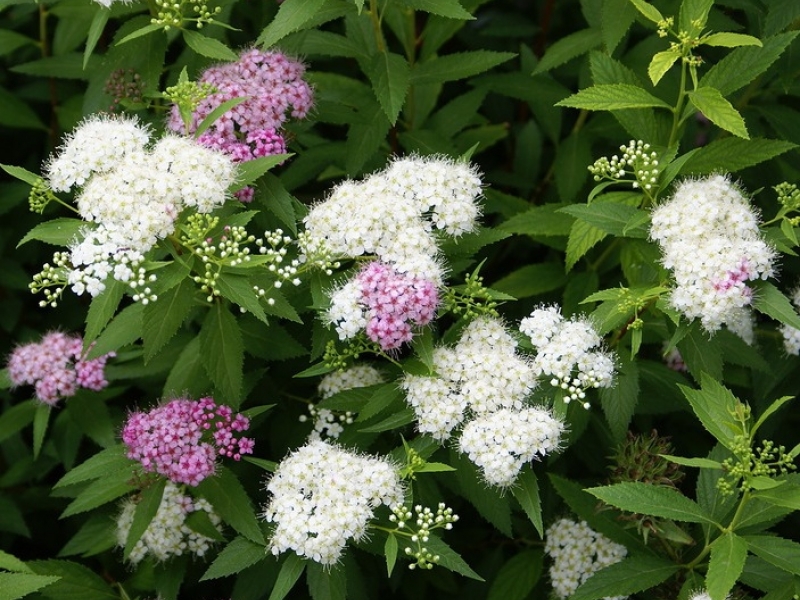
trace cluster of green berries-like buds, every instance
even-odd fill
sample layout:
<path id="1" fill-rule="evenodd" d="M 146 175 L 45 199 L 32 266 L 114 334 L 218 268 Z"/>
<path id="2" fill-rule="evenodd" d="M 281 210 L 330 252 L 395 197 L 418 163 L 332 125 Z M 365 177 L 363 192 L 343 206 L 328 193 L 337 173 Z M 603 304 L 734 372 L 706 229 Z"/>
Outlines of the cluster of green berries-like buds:
<path id="1" fill-rule="evenodd" d="M 41 214 L 49 203 L 55 201 L 59 201 L 46 182 L 43 178 L 37 178 L 31 188 L 28 199 L 31 212 Z"/>
<path id="2" fill-rule="evenodd" d="M 756 477 L 775 477 L 796 469 L 792 456 L 787 453 L 785 446 L 775 446 L 774 442 L 766 439 L 760 447 L 751 447 L 748 437 L 743 435 L 736 435 L 731 446 L 734 457 L 727 458 L 721 463 L 728 476 L 718 479 L 717 486 L 721 492 L 728 495 L 732 493 L 737 485 L 743 492 L 753 488 L 752 479 Z"/>
<path id="3" fill-rule="evenodd" d="M 42 292 L 46 299 L 39 301 L 39 306 L 56 308 L 59 300 L 67 284 L 67 272 L 71 269 L 70 256 L 69 252 L 55 252 L 53 256 L 53 264 L 45 263 L 41 271 L 33 276 L 29 289 L 34 293 Z"/>
<path id="4" fill-rule="evenodd" d="M 413 545 L 405 547 L 405 554 L 416 561 L 409 565 L 409 569 L 431 569 L 439 562 L 440 556 L 433 554 L 425 545 L 430 541 L 430 532 L 435 529 L 441 529 L 450 530 L 459 517 L 443 503 L 439 503 L 435 514 L 430 508 L 416 505 L 413 514 L 410 508 L 402 506 L 396 506 L 392 508 L 392 514 L 388 519 L 397 526 L 396 534 L 408 537 Z"/>
<path id="5" fill-rule="evenodd" d="M 362 354 L 371 354 L 384 355 L 379 343 L 370 341 L 363 332 L 358 335 L 348 340 L 340 349 L 335 340 L 328 341 L 323 357 L 323 361 L 326 366 L 334 370 L 343 370 L 359 359 Z"/>
<path id="6" fill-rule="evenodd" d="M 773 188 L 777 194 L 777 198 L 780 204 L 789 210 L 796 210 L 800 209 L 800 189 L 794 184 L 790 184 L 787 182 L 783 182 Z"/>
<path id="7" fill-rule="evenodd" d="M 488 288 L 483 285 L 483 277 L 475 272 L 466 277 L 464 285 L 447 287 L 442 295 L 442 306 L 445 312 L 449 312 L 459 317 L 463 317 L 470 320 L 483 316 L 499 317 L 497 309 L 498 303 Z"/>
<path id="8" fill-rule="evenodd" d="M 221 12 L 221 7 L 217 7 L 211 11 L 206 3 L 198 0 L 155 0 L 157 11 L 157 16 L 151 19 L 151 24 L 163 26 L 167 30 L 171 27 L 182 28 L 185 22 L 195 22 L 199 30 L 206 24 L 214 23 L 214 16 Z M 186 13 L 193 16 L 186 16 Z"/>
<path id="9" fill-rule="evenodd" d="M 303 250 L 303 254 L 300 260 L 313 268 L 323 271 L 327 276 L 331 276 L 336 269 L 340 268 L 341 262 L 331 252 L 324 240 L 310 235 L 306 232 L 300 232 L 297 237 L 298 244 Z"/>
<path id="10" fill-rule="evenodd" d="M 606 179 L 616 182 L 631 181 L 632 187 L 636 189 L 640 188 L 647 192 L 651 191 L 657 184 L 659 172 L 659 164 L 657 152 L 649 150 L 651 145 L 640 140 L 631 140 L 628 144 L 620 146 L 621 156 L 614 155 L 610 158 L 602 157 L 596 161 L 588 169 L 596 182 Z"/>

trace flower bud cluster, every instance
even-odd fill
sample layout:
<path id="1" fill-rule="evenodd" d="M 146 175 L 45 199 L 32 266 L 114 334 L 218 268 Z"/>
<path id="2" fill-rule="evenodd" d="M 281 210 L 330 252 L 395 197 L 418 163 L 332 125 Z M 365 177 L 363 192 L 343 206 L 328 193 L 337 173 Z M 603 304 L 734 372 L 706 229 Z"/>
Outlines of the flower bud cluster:
<path id="1" fill-rule="evenodd" d="M 539 307 L 520 322 L 520 331 L 529 338 L 538 353 L 533 361 L 533 368 L 537 377 L 544 376 L 551 377 L 551 384 L 563 390 L 565 394 L 564 401 L 568 403 L 574 400 L 580 401 L 586 409 L 590 404 L 585 400 L 587 388 L 611 387 L 615 369 L 614 360 L 611 354 L 596 349 L 602 341 L 591 322 L 585 318 L 564 319 L 557 305 Z"/>
<path id="2" fill-rule="evenodd" d="M 304 239 L 307 255 L 318 254 L 320 246 L 326 246 L 331 256 L 352 257 L 375 254 L 381 262 L 391 265 L 397 272 L 429 280 L 438 286 L 443 277 L 437 244 L 432 229 L 440 230 L 454 237 L 474 230 L 479 211 L 476 201 L 481 191 L 481 181 L 475 169 L 468 164 L 441 157 L 419 157 L 415 156 L 396 160 L 386 169 L 358 182 L 348 181 L 337 186 L 326 200 L 312 208 L 304 220 L 307 235 Z"/>
<path id="3" fill-rule="evenodd" d="M 545 552 L 554 561 L 549 571 L 552 585 L 556 596 L 563 600 L 568 598 L 588 579 L 596 572 L 601 569 L 621 561 L 628 554 L 625 546 L 615 543 L 591 529 L 585 521 L 577 522 L 567 519 L 559 519 L 546 530 Z M 604 600 L 623 600 L 627 596 L 606 597 Z"/>
<path id="4" fill-rule="evenodd" d="M 701 179 L 683 181 L 671 198 L 653 210 L 650 236 L 661 246 L 664 266 L 672 271 L 675 283 L 669 298 L 670 305 L 691 320 L 699 318 L 704 329 L 712 333 L 724 325 L 751 344 L 753 340 L 752 316 L 748 306 L 752 303 L 753 291 L 746 283 L 751 280 L 766 279 L 774 274 L 775 251 L 765 242 L 760 233 L 757 213 L 739 189 L 726 176 L 714 175 Z"/>
<path id="5" fill-rule="evenodd" d="M 145 472 L 155 472 L 174 482 L 195 486 L 207 477 L 214 474 L 218 454 L 238 461 L 245 454 L 252 454 L 254 443 L 252 439 L 239 436 L 249 428 L 249 420 L 241 414 L 234 414 L 230 407 L 216 404 L 212 398 L 206 397 L 198 401 L 187 399 L 175 399 L 148 412 L 134 412 L 128 418 L 122 430 L 122 439 L 127 447 L 127 457 L 140 462 Z"/>
<path id="6" fill-rule="evenodd" d="M 194 22 L 199 30 L 206 24 L 214 23 L 214 16 L 220 13 L 222 8 L 218 6 L 211 11 L 206 2 L 199 0 L 155 0 L 157 11 L 156 16 L 151 19 L 152 25 L 162 25 L 166 31 L 173 27 L 182 28 L 186 22 Z M 94 0 L 101 3 L 110 2 L 114 0 Z"/>
<path id="7" fill-rule="evenodd" d="M 752 477 L 776 477 L 797 469 L 793 457 L 787 452 L 784 446 L 776 446 L 772 440 L 765 440 L 760 447 L 752 447 L 749 438 L 743 435 L 736 435 L 731 445 L 731 450 L 735 456 L 726 459 L 721 463 L 727 476 L 720 478 L 717 482 L 717 487 L 726 495 L 731 495 L 737 485 L 744 491 L 752 489 Z"/>
<path id="8" fill-rule="evenodd" d="M 94 116 L 83 121 L 44 167 L 51 190 L 65 191 L 78 187 L 76 199 L 79 215 L 94 227 L 88 226 L 72 245 L 69 258 L 71 267 L 64 263 L 60 271 L 40 278 L 38 289 L 43 287 L 42 280 L 47 278 L 50 286 L 70 286 L 77 295 L 88 293 L 94 297 L 103 291 L 108 277 L 127 283 L 141 300 L 154 300 L 153 290 L 141 289 L 143 281 L 139 268 L 143 262 L 145 253 L 174 230 L 175 222 L 182 210 L 188 207 L 204 214 L 223 204 L 234 175 L 234 166 L 227 157 L 184 138 L 167 135 L 148 148 L 149 132 L 134 119 L 119 116 L 101 117 Z"/>
<path id="9" fill-rule="evenodd" d="M 68 335 L 57 331 L 44 335 L 40 342 L 17 346 L 9 358 L 7 366 L 9 378 L 13 386 L 34 385 L 36 399 L 48 405 L 54 405 L 62 398 L 74 396 L 79 388 L 99 391 L 107 386 L 108 382 L 105 378 L 104 369 L 108 359 L 116 355 L 112 352 L 91 360 L 84 360 L 83 339 L 77 335 Z"/>
<path id="10" fill-rule="evenodd" d="M 438 294 L 435 283 L 422 277 L 416 277 L 397 272 L 391 265 L 375 261 L 363 268 L 354 279 L 348 282 L 331 295 L 331 305 L 327 316 L 342 340 L 354 337 L 363 330 L 371 340 L 379 344 L 382 350 L 393 350 L 412 340 L 412 325 L 424 326 L 433 319 L 438 303 Z"/>
<path id="11" fill-rule="evenodd" d="M 360 455 L 320 440 L 310 442 L 292 453 L 279 464 L 267 486 L 272 497 L 264 512 L 264 519 L 276 524 L 270 543 L 272 553 L 276 555 L 291 549 L 300 556 L 327 565 L 336 564 L 349 538 L 359 540 L 364 537 L 368 522 L 372 519 L 374 510 L 381 505 L 393 506 L 402 503 L 403 493 L 396 467 L 383 459 Z"/>
<path id="12" fill-rule="evenodd" d="M 206 499 L 195 499 L 182 493 L 176 484 L 167 481 L 162 498 L 154 518 L 133 548 L 129 556 L 130 562 L 136 565 L 148 555 L 159 561 L 190 553 L 201 558 L 209 550 L 213 540 L 193 530 L 187 525 L 186 520 L 192 513 L 200 511 L 206 512 L 212 524 L 219 530 L 222 521 Z M 117 519 L 117 546 L 124 548 L 134 520 L 137 504 L 134 499 L 130 498 L 123 503 L 121 512 Z"/>
<path id="13" fill-rule="evenodd" d="M 648 192 L 657 186 L 659 171 L 659 164 L 657 152 L 650 150 L 650 145 L 640 140 L 631 140 L 627 145 L 619 146 L 623 156 L 613 155 L 610 160 L 606 157 L 601 158 L 588 168 L 595 181 L 606 179 L 617 182 L 632 181 L 632 188 L 640 188 Z"/>
<path id="14" fill-rule="evenodd" d="M 140 74 L 131 68 L 125 69 L 120 68 L 112 71 L 104 85 L 103 91 L 112 97 L 112 102 L 108 109 L 108 112 L 115 112 L 120 109 L 123 103 L 141 104 L 144 100 L 143 94 L 144 90 L 143 83 Z"/>
<path id="15" fill-rule="evenodd" d="M 393 506 L 389 520 L 397 526 L 397 534 L 407 536 L 416 547 L 408 546 L 404 549 L 405 554 L 416 561 L 409 564 L 409 569 L 413 570 L 417 568 L 429 570 L 440 561 L 440 556 L 432 553 L 423 545 L 429 542 L 431 531 L 437 529 L 451 530 L 454 524 L 460 517 L 443 503 L 439 503 L 435 514 L 430 508 L 415 504 L 414 511 L 416 515 L 415 521 L 411 509 L 401 505 Z"/>

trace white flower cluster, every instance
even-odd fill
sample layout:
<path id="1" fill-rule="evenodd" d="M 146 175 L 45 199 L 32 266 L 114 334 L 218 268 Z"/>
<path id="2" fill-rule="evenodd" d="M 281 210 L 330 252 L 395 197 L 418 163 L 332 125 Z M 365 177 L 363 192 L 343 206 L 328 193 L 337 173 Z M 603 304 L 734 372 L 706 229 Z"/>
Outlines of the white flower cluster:
<path id="1" fill-rule="evenodd" d="M 690 600 L 712 600 L 711 596 L 707 591 L 703 590 L 698 590 L 693 592 L 689 599 Z M 729 600 L 730 596 L 726 596 L 724 600 Z"/>
<path id="2" fill-rule="evenodd" d="M 621 561 L 627 555 L 627 549 L 622 545 L 615 543 L 590 528 L 585 521 L 577 522 L 567 519 L 561 519 L 549 527 L 546 532 L 545 552 L 554 560 L 549 572 L 554 590 L 558 598 L 565 599 L 572 595 L 578 588 L 598 570 Z M 604 600 L 623 600 L 626 596 L 606 597 Z"/>
<path id="3" fill-rule="evenodd" d="M 438 376 L 406 375 L 401 384 L 407 395 L 407 400 L 414 409 L 417 417 L 419 430 L 441 441 L 448 438 L 452 430 L 464 421 L 467 409 L 475 415 L 487 414 L 503 408 L 518 410 L 523 408 L 525 399 L 536 384 L 535 375 L 528 361 L 516 354 L 516 343 L 499 320 L 488 317 L 473 320 L 464 331 L 454 349 L 441 347 L 434 350 L 434 368 Z"/>
<path id="4" fill-rule="evenodd" d="M 202 510 L 207 513 L 212 524 L 219 529 L 221 522 L 220 518 L 205 499 L 195 499 L 182 493 L 175 483 L 167 481 L 157 513 L 129 555 L 129 560 L 136 565 L 148 554 L 161 561 L 188 553 L 201 557 L 208 551 L 213 540 L 191 529 L 185 522 L 190 513 Z M 130 498 L 125 501 L 117 521 L 117 543 L 119 547 L 125 547 L 128 535 L 132 525 L 137 503 Z"/>
<path id="5" fill-rule="evenodd" d="M 292 453 L 279 464 L 267 487 L 273 498 L 264 510 L 264 518 L 276 525 L 270 544 L 274 555 L 291 549 L 301 556 L 329 566 L 336 563 L 349 538 L 360 540 L 365 534 L 367 525 L 375 509 L 382 504 L 389 506 L 400 504 L 403 498 L 403 491 L 396 468 L 384 459 L 359 455 L 323 441 L 312 441 Z"/>
<path id="6" fill-rule="evenodd" d="M 318 392 L 323 399 L 328 398 L 340 392 L 355 388 L 372 386 L 385 382 L 385 377 L 383 373 L 371 365 L 363 364 L 358 364 L 345 369 L 327 374 L 323 377 L 318 386 Z"/>
<path id="7" fill-rule="evenodd" d="M 341 184 L 334 189 L 328 199 L 314 207 L 304 219 L 306 231 L 304 252 L 311 254 L 310 248 L 325 247 L 330 254 L 346 257 L 356 257 L 366 254 L 376 255 L 382 262 L 392 265 L 398 272 L 440 283 L 443 275 L 438 258 L 438 248 L 431 230 L 438 229 L 454 236 L 473 230 L 480 211 L 476 201 L 481 192 L 481 181 L 475 169 L 469 164 L 442 157 L 421 157 L 416 156 L 396 160 L 386 169 L 358 182 L 350 181 Z"/>
<path id="8" fill-rule="evenodd" d="M 589 388 L 611 387 L 615 368 L 613 356 L 598 349 L 602 341 L 589 320 L 585 318 L 564 319 L 558 306 L 553 305 L 538 308 L 520 322 L 520 331 L 528 337 L 538 352 L 532 363 L 536 377 L 545 376 L 551 377 L 551 384 L 559 387 L 567 392 L 565 403 L 574 400 L 584 401 L 586 395 L 585 390 Z M 589 408 L 588 402 L 584 402 L 584 407 Z"/>
<path id="9" fill-rule="evenodd" d="M 512 485 L 523 465 L 538 454 L 542 456 L 558 447 L 564 424 L 555 418 L 544 408 L 526 407 L 525 400 L 536 384 L 536 376 L 529 361 L 516 353 L 516 343 L 498 319 L 483 317 L 470 322 L 454 348 L 439 347 L 434 352 L 435 376 L 406 375 L 402 382 L 408 402 L 415 411 L 419 430 L 443 441 L 450 437 L 452 431 L 466 420 L 459 442 L 459 449 L 481 468 L 484 477 L 489 484 L 505 487 Z"/>
<path id="10" fill-rule="evenodd" d="M 522 467 L 538 455 L 543 456 L 558 448 L 563 428 L 563 423 L 553 418 L 549 412 L 542 408 L 532 407 L 519 410 L 502 409 L 476 418 L 465 425 L 459 440 L 459 449 L 469 457 L 481 470 L 486 481 L 492 485 L 506 487 L 512 485 Z"/>
<path id="11" fill-rule="evenodd" d="M 759 231 L 759 217 L 749 202 L 726 176 L 713 175 L 706 178 L 681 182 L 672 198 L 653 210 L 650 235 L 662 248 L 664 266 L 673 272 L 675 286 L 670 295 L 670 304 L 690 320 L 699 318 L 703 327 L 711 334 L 724 325 L 749 343 L 753 340 L 753 319 L 748 307 L 752 301 L 752 290 L 745 282 L 759 278 L 765 279 L 773 275 L 775 252 L 762 238 Z"/>
<path id="12" fill-rule="evenodd" d="M 783 338 L 785 351 L 789 354 L 794 355 L 800 355 L 800 330 L 785 324 L 780 327 L 780 330 Z M 794 290 L 791 297 L 792 303 L 796 308 L 800 309 L 800 286 Z"/>
<path id="13" fill-rule="evenodd" d="M 145 253 L 174 230 L 174 222 L 185 206 L 206 213 L 223 204 L 235 175 L 235 166 L 224 154 L 204 147 L 186 138 L 170 135 L 163 137 L 148 149 L 149 131 L 134 119 L 118 116 L 94 116 L 83 121 L 44 167 L 50 187 L 57 192 L 77 188 L 76 202 L 80 216 L 97 227 L 87 227 L 83 239 L 71 248 L 72 270 L 66 278 L 75 293 L 95 296 L 104 290 L 104 280 L 110 275 L 135 289 L 144 284 L 139 268 Z M 144 300 L 150 298 L 146 289 L 141 295 Z"/>

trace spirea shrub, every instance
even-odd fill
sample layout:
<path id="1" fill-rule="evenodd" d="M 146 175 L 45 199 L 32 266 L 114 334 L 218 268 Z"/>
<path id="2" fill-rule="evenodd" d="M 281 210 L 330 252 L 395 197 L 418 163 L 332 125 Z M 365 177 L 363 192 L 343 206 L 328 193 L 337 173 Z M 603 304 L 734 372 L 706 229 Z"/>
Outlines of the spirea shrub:
<path id="1" fill-rule="evenodd" d="M 0 335 L 5 342 L 0 380 L 0 600 L 358 599 L 362 598 L 479 599 L 793 600 L 799 593 L 797 389 L 800 342 L 798 136 L 798 10 L 794 2 L 750 0 L 372 1 L 348 0 L 88 2 L 0 3 L 0 168 L 10 177 L 0 181 Z"/>

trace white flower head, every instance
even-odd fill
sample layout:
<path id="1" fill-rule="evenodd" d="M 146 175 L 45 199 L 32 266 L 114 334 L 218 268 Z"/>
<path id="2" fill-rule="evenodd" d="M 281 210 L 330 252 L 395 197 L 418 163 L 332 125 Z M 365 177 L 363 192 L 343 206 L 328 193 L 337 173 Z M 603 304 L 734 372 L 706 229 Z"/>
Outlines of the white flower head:
<path id="1" fill-rule="evenodd" d="M 621 561 L 627 555 L 627 549 L 591 529 L 585 521 L 577 522 L 567 519 L 560 519 L 551 525 L 546 532 L 545 553 L 551 557 L 553 563 L 549 570 L 552 586 L 558 598 L 566 600 L 588 579 L 598 570 Z M 623 600 L 627 596 L 606 597 L 604 600 Z"/>
<path id="2" fill-rule="evenodd" d="M 377 385 L 386 381 L 385 376 L 381 371 L 370 365 L 366 364 L 356 364 L 346 369 L 335 371 L 324 376 L 318 386 L 318 392 L 322 398 L 328 398 L 340 392 L 352 389 Z"/>
<path id="3" fill-rule="evenodd" d="M 300 556 L 329 566 L 336 563 L 349 539 L 359 540 L 365 535 L 367 525 L 377 507 L 383 505 L 391 506 L 402 502 L 403 491 L 396 468 L 384 459 L 359 455 L 324 441 L 315 440 L 298 449 L 282 461 L 269 481 L 267 489 L 273 496 L 264 511 L 264 519 L 276 524 L 270 543 L 272 553 L 277 555 L 290 549 Z"/>

